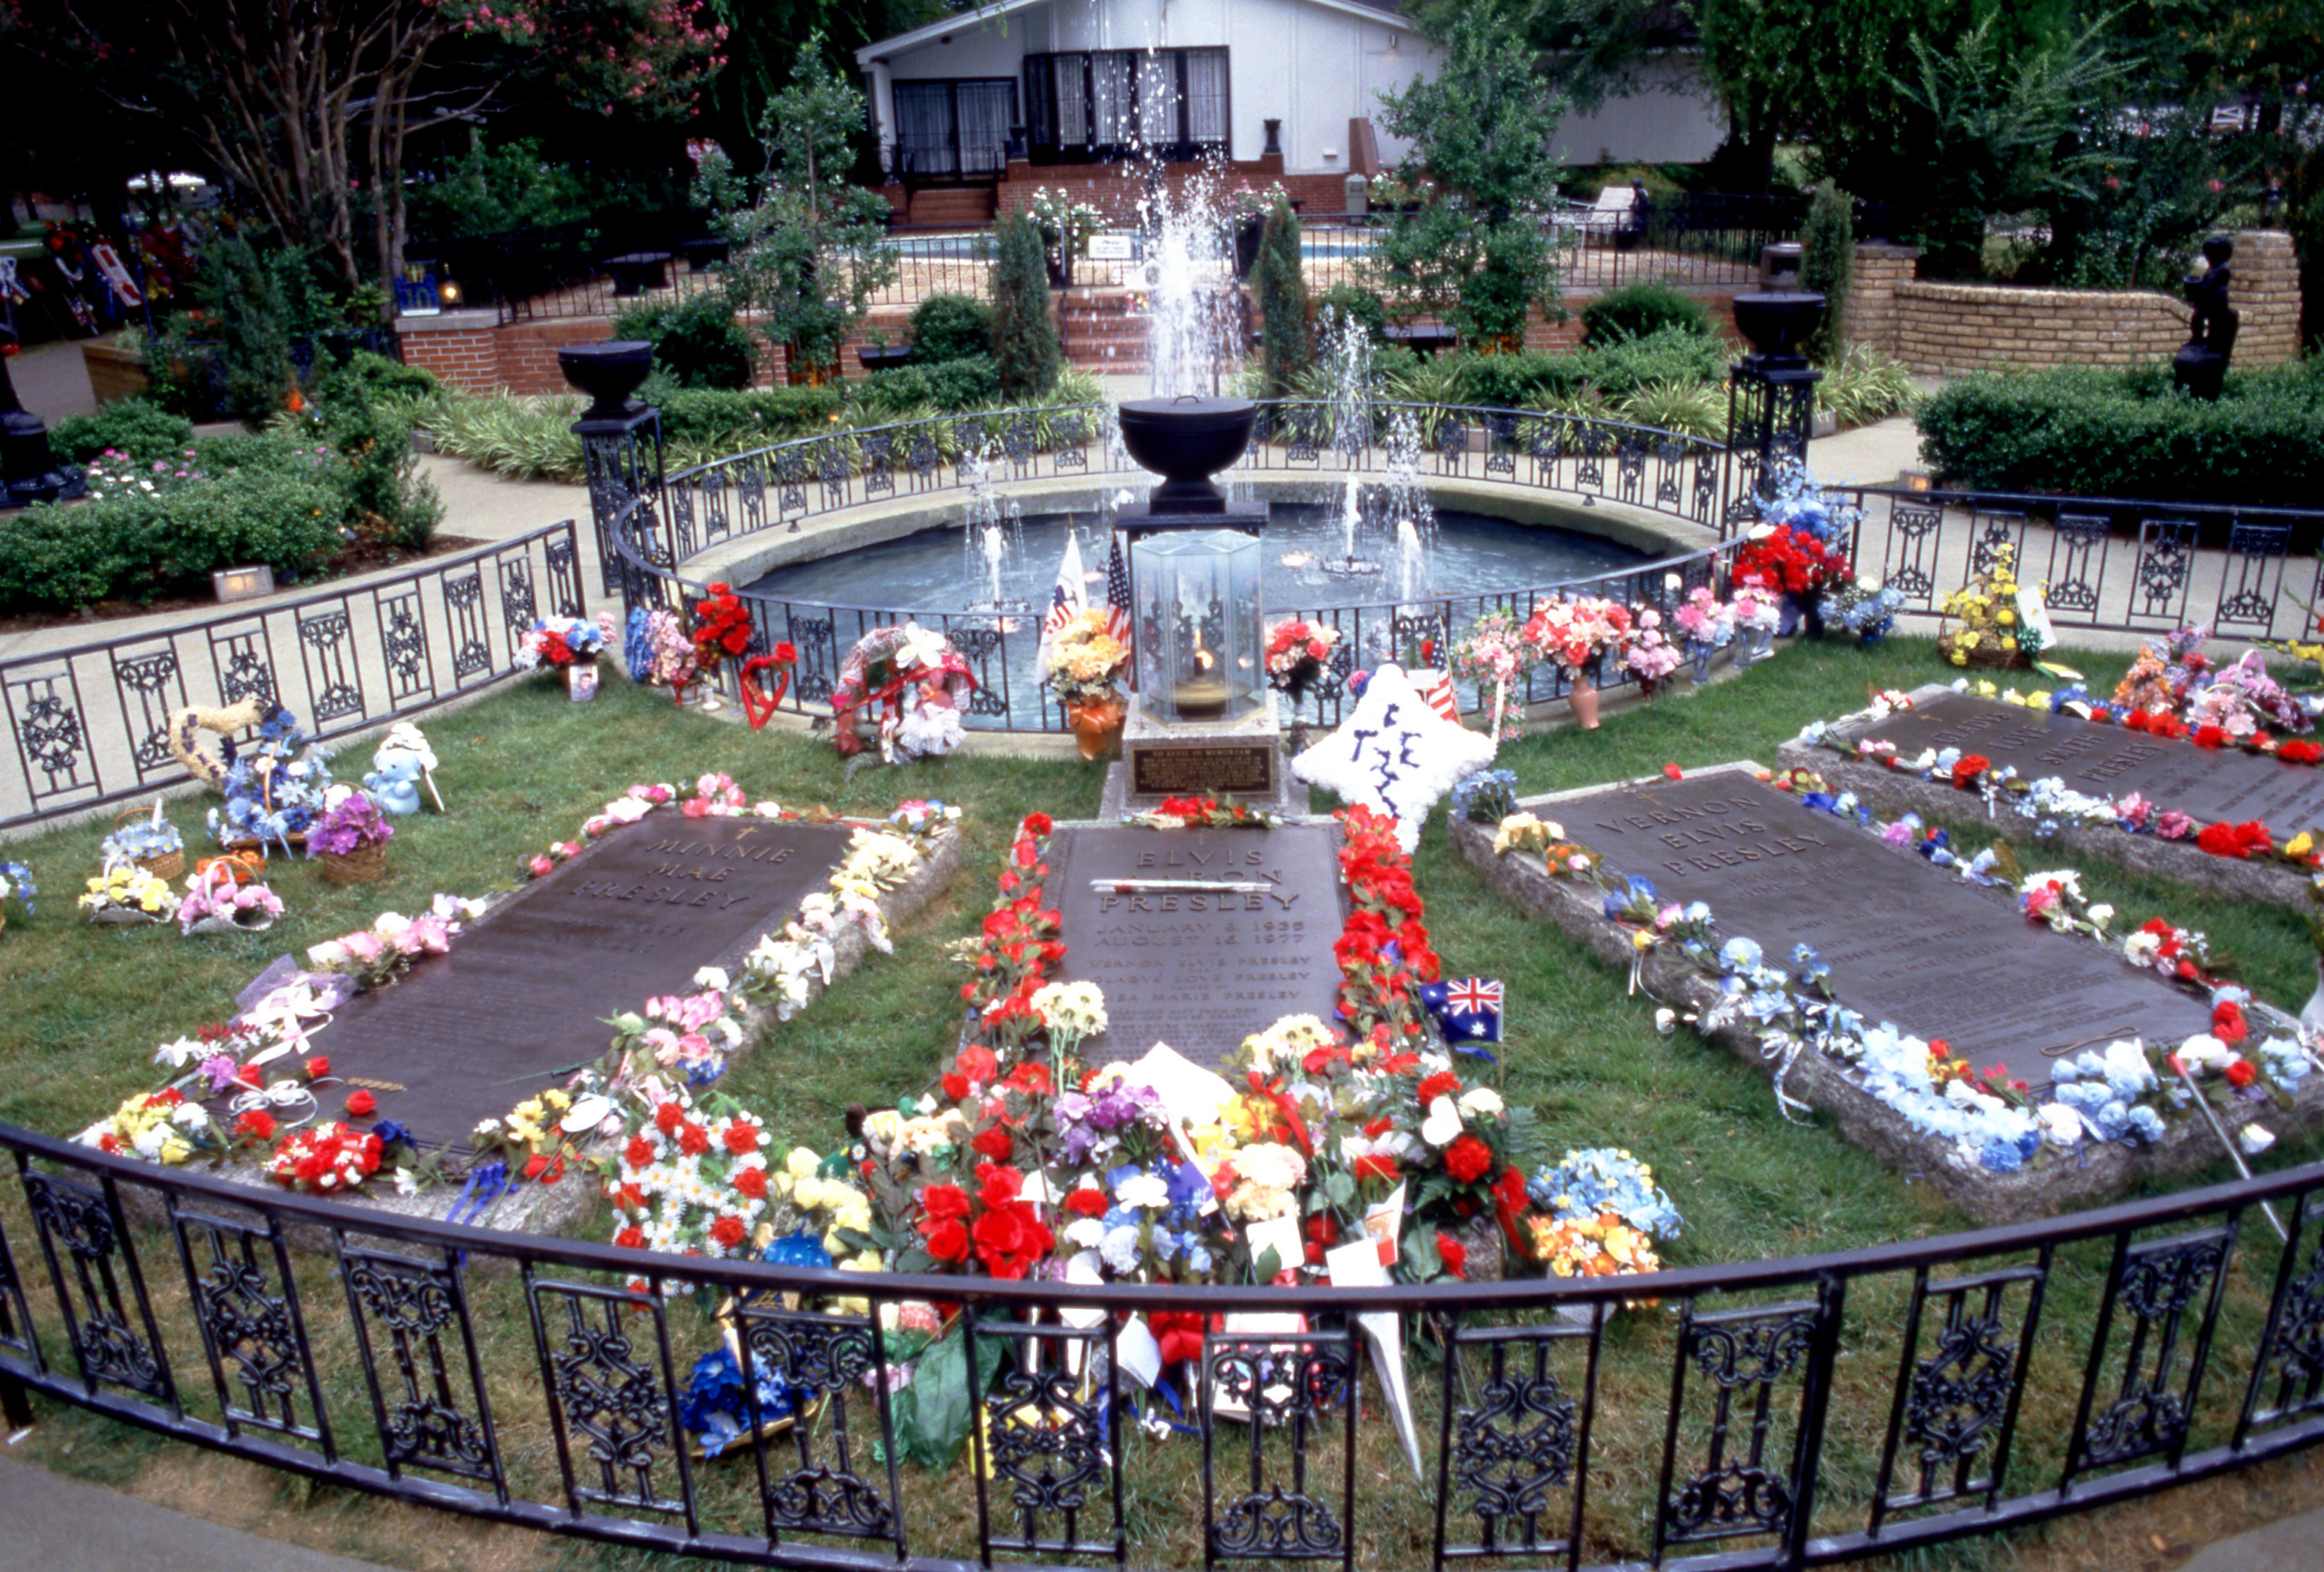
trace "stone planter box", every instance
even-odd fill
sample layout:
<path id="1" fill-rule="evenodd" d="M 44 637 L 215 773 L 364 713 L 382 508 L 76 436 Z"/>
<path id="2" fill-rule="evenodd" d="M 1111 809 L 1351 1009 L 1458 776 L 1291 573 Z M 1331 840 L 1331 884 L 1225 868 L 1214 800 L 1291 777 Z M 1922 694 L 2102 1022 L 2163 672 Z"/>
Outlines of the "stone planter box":
<path id="1" fill-rule="evenodd" d="M 141 351 L 110 338 L 84 341 L 79 347 L 96 405 L 102 407 L 147 393 L 151 384 Z"/>
<path id="2" fill-rule="evenodd" d="M 2191 1175 L 2224 1160 L 2225 1152 L 2200 1116 L 2171 1120 L 2162 1142 L 2135 1148 L 2117 1143 L 2090 1145 L 2007 1174 L 1959 1166 L 1948 1144 L 1919 1135 L 1901 1116 L 1858 1086 L 1848 1065 L 1803 1053 L 1791 1069 L 1785 1089 L 1831 1118 L 1840 1135 L 1905 1175 L 1929 1183 L 1950 1203 L 1984 1227 L 2020 1222 L 2104 1203 L 2143 1180 Z M 1559 927 L 1609 967 L 1627 971 L 1635 954 L 1628 933 L 1604 916 L 1596 885 L 1553 878 L 1539 857 L 1525 853 L 1494 856 L 1492 826 L 1454 821 L 1450 826 L 1452 842 L 1496 893 L 1539 921 Z M 1717 981 L 1660 948 L 1646 954 L 1642 978 L 1655 997 L 1686 1013 L 1709 1010 L 1720 997 Z M 2324 1072 L 2305 1080 L 2289 1117 L 2264 1103 L 2237 1103 L 2217 1112 L 2229 1132 L 2263 1116 L 2280 1133 L 2324 1117 Z M 1746 1025 L 1705 1033 L 1692 1029 L 1767 1074 L 1774 1070 Z M 1560 801 L 1605 788 L 1523 798 L 1519 807 L 1555 819 Z M 1899 858 L 1899 877 L 1948 877 L 1915 860 Z M 1996 890 L 1997 915 L 2015 915 L 2014 901 Z M 1671 1043 L 1670 1052 L 1690 1051 L 1683 1036 Z"/>

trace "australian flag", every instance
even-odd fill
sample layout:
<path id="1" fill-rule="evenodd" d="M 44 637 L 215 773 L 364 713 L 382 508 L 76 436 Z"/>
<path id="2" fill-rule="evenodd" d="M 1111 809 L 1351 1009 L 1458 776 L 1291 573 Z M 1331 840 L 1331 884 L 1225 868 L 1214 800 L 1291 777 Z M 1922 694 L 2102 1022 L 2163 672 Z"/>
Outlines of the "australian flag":
<path id="1" fill-rule="evenodd" d="M 1490 1059 L 1495 1057 L 1475 1044 L 1502 1042 L 1503 983 L 1498 979 L 1469 978 L 1421 985 L 1418 991 L 1424 1006 L 1436 1017 L 1448 1044 L 1455 1050 Z"/>

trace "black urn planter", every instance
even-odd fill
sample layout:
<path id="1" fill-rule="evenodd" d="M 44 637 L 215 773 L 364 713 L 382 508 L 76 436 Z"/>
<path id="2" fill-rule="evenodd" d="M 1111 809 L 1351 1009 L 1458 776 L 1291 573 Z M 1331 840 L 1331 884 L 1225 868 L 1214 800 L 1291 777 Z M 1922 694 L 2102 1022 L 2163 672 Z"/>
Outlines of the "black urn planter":
<path id="1" fill-rule="evenodd" d="M 1733 303 L 1737 329 L 1751 343 L 1764 364 L 1805 364 L 1804 343 L 1821 323 L 1827 304 L 1824 295 L 1809 292 L 1763 292 L 1736 296 Z"/>
<path id="2" fill-rule="evenodd" d="M 1255 266 L 1264 234 L 1265 216 L 1261 215 L 1246 217 L 1238 222 L 1233 235 L 1235 272 L 1238 277 L 1247 279 Z"/>
<path id="3" fill-rule="evenodd" d="M 634 405 L 630 397 L 651 372 L 654 345 L 647 340 L 611 340 L 599 343 L 561 347 L 558 352 L 558 365 L 567 382 L 594 400 L 581 418 L 586 420 L 622 418 L 631 413 Z"/>
<path id="4" fill-rule="evenodd" d="M 857 354 L 862 368 L 868 372 L 898 368 L 909 363 L 913 351 L 909 345 L 867 346 L 859 347 Z"/>
<path id="5" fill-rule="evenodd" d="M 1141 467 L 1166 477 L 1150 497 L 1155 513 L 1223 511 L 1226 499 L 1208 477 L 1233 464 L 1245 450 L 1255 425 L 1257 407 L 1250 400 L 1186 396 L 1126 401 L 1117 408 L 1119 425 L 1125 449 Z"/>

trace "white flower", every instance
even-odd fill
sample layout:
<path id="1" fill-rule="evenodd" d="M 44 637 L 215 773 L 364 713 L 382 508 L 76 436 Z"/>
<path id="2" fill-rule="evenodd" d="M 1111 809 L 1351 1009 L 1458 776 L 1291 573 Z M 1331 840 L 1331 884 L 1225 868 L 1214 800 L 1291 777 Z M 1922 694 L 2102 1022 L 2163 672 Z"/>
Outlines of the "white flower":
<path id="1" fill-rule="evenodd" d="M 1468 1090 L 1458 1101 L 1459 1111 L 1468 1118 L 1499 1117 L 1506 1109 L 1500 1096 L 1490 1088 L 1479 1087 Z"/>
<path id="2" fill-rule="evenodd" d="M 2109 904 L 2100 903 L 2090 906 L 2088 911 L 2089 919 L 2095 924 L 2103 927 L 2110 923 L 2116 914 L 2116 909 Z"/>
<path id="3" fill-rule="evenodd" d="M 724 969 L 714 966 L 705 966 L 697 970 L 694 977 L 694 981 L 698 988 L 716 991 L 723 994 L 730 990 L 731 983 L 729 975 Z"/>
<path id="4" fill-rule="evenodd" d="M 2238 1144 L 2246 1155 L 2258 1155 L 2265 1152 L 2275 1143 L 2276 1137 L 2272 1132 L 2256 1123 L 2245 1125 L 2238 1133 Z"/>
<path id="5" fill-rule="evenodd" d="M 414 1195 L 419 1193 L 421 1188 L 419 1177 L 412 1169 L 399 1166 L 394 1172 L 394 1181 L 396 1192 L 401 1195 Z"/>
<path id="6" fill-rule="evenodd" d="M 1459 1110 L 1450 1097 L 1441 1095 L 1434 1099 L 1421 1126 L 1421 1136 L 1430 1146 L 1445 1147 L 1462 1133 L 1462 1122 Z"/>
<path id="7" fill-rule="evenodd" d="M 1655 1017 L 1655 1025 L 1658 1034 L 1670 1035 L 1675 1031 L 1676 1014 L 1672 1008 L 1663 1007 L 1656 1010 Z"/>
<path id="8" fill-rule="evenodd" d="M 2240 1056 L 2217 1037 L 2205 1034 L 2190 1037 L 2180 1045 L 2177 1055 L 2191 1074 L 2216 1068 L 2222 1070 Z"/>
<path id="9" fill-rule="evenodd" d="M 209 1057 L 210 1049 L 196 1039 L 181 1037 L 171 1043 L 161 1044 L 156 1050 L 153 1062 L 175 1069 L 181 1069 L 197 1059 Z"/>
<path id="10" fill-rule="evenodd" d="M 2037 1111 L 2043 1125 L 2044 1138 L 2056 1146 L 2070 1149 L 2080 1144 L 2087 1129 L 2078 1111 L 2061 1103 L 2052 1102 L 2041 1106 Z"/>
<path id="11" fill-rule="evenodd" d="M 134 1139 L 134 1148 L 138 1154 L 150 1160 L 156 1160 L 164 1145 L 171 1136 L 171 1131 L 167 1123 L 157 1123 L 139 1131 Z"/>
<path id="12" fill-rule="evenodd" d="M 1168 1183 L 1157 1174 L 1140 1173 L 1124 1181 L 1114 1191 L 1117 1203 L 1125 1208 L 1160 1209 L 1169 1206 Z"/>

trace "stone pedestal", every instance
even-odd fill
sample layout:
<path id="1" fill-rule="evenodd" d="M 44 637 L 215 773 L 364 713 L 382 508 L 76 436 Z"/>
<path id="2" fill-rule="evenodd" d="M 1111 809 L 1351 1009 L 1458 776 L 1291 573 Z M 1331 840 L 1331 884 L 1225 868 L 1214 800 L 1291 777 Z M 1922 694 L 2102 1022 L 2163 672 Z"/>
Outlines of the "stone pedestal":
<path id="1" fill-rule="evenodd" d="M 1210 723 L 1165 722 L 1147 713 L 1138 694 L 1130 697 L 1122 736 L 1122 760 L 1108 768 L 1101 812 L 1108 819 L 1153 809 L 1167 795 L 1231 795 L 1242 804 L 1282 814 L 1305 814 L 1308 810 L 1306 789 L 1289 777 L 1276 707 L 1277 696 L 1270 691 L 1262 708 L 1237 721 Z"/>

